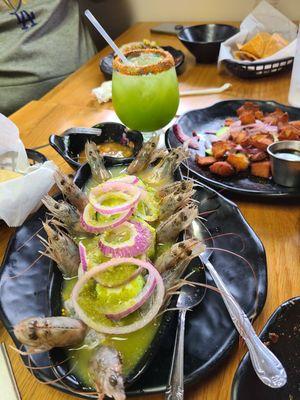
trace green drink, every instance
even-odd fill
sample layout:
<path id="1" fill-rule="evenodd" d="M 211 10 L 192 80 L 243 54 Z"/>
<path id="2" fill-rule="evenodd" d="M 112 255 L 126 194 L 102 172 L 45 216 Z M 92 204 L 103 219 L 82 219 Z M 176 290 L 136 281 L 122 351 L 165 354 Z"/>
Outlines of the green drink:
<path id="1" fill-rule="evenodd" d="M 122 63 L 120 59 L 116 58 L 114 62 L 113 83 L 112 91 L 113 105 L 117 115 L 124 124 L 132 129 L 148 132 L 160 129 L 169 123 L 175 115 L 178 107 L 179 101 L 178 84 L 173 57 L 168 53 L 160 49 L 143 49 L 131 51 L 125 54 L 131 64 L 126 65 Z"/>

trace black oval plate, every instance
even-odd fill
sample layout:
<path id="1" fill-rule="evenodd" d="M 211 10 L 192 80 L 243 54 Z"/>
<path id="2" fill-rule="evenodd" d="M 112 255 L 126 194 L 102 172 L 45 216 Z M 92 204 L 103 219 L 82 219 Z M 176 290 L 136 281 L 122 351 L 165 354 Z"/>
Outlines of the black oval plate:
<path id="1" fill-rule="evenodd" d="M 261 341 L 269 343 L 269 347 L 279 359 L 282 363 L 286 370 L 288 378 L 286 385 L 279 389 L 272 389 L 263 384 L 256 375 L 252 366 L 248 352 L 242 360 L 235 375 L 232 388 L 231 400 L 254 400 L 253 394 L 255 393 L 255 400 L 299 400 L 300 396 L 299 388 L 300 366 L 300 296 L 287 301 L 277 308 L 264 327 L 260 335 Z M 270 340 L 269 333 L 274 333 L 278 336 L 276 344 Z"/>
<path id="2" fill-rule="evenodd" d="M 245 220 L 236 205 L 203 184 L 203 189 L 197 191 L 195 198 L 200 202 L 201 213 L 206 219 L 205 225 L 215 237 L 214 246 L 238 253 L 250 262 L 256 274 L 257 286 L 249 267 L 238 257 L 226 252 L 214 251 L 211 260 L 238 301 L 248 315 L 259 314 L 264 304 L 267 290 L 267 277 L 265 252 L 262 244 Z M 4 324 L 18 347 L 20 345 L 13 334 L 12 327 L 22 319 L 32 316 L 50 316 L 57 301 L 49 295 L 57 292 L 55 274 L 56 268 L 51 261 L 43 257 L 37 260 L 38 252 L 42 247 L 39 239 L 34 235 L 39 229 L 41 236 L 46 235 L 41 228 L 41 221 L 45 219 L 46 208 L 42 207 L 18 229 L 9 242 L 0 273 L 0 314 Z M 192 312 L 188 313 L 185 335 L 185 383 L 192 383 L 209 374 L 226 358 L 237 342 L 238 336 L 224 305 L 221 296 L 213 291 L 207 290 L 204 300 Z M 171 329 L 169 335 L 162 340 L 159 352 L 153 358 L 149 367 L 127 391 L 128 396 L 159 392 L 165 391 L 170 367 L 174 341 L 175 329 Z M 50 369 L 32 371 L 42 381 L 54 380 L 58 373 Z M 33 366 L 45 366 L 52 362 L 47 352 L 33 357 Z M 65 380 L 52 384 L 59 389 L 77 395 L 74 391 L 74 381 Z M 7 278 L 19 274 L 35 261 L 34 266 L 16 279 L 7 280 Z M 80 186 L 85 179 L 79 175 L 76 183 Z M 211 277 L 207 274 L 207 284 L 213 284 Z M 235 233 L 236 235 L 223 235 L 227 233 Z M 27 356 L 23 361 L 28 364 Z"/>
<path id="3" fill-rule="evenodd" d="M 184 66 L 185 55 L 184 54 L 181 50 L 176 49 L 171 46 L 162 46 L 163 49 L 167 51 L 173 56 L 175 63 L 175 67 L 177 74 L 178 75 L 179 75 L 183 72 Z M 109 55 L 101 59 L 99 65 L 101 70 L 105 77 L 105 79 L 109 80 L 112 78 L 112 74 L 113 70 L 112 66 L 114 55 L 114 53 L 110 53 Z"/>
<path id="4" fill-rule="evenodd" d="M 300 192 L 299 188 L 289 188 L 276 184 L 273 180 L 261 179 L 252 176 L 248 173 L 241 173 L 229 178 L 223 178 L 211 173 L 208 168 L 200 168 L 195 162 L 195 157 L 197 150 L 190 149 L 191 156 L 184 164 L 198 180 L 218 188 L 226 189 L 231 192 L 241 195 L 248 195 L 259 197 L 293 197 L 300 196 Z M 207 108 L 190 111 L 180 116 L 177 122 L 180 126 L 185 134 L 192 136 L 192 131 L 204 132 L 209 131 L 216 131 L 224 125 L 224 122 L 227 117 L 236 117 L 236 110 L 247 101 L 252 101 L 259 104 L 260 108 L 265 112 L 272 112 L 277 107 L 281 108 L 284 112 L 288 112 L 290 120 L 300 120 L 300 109 L 283 105 L 273 101 L 262 101 L 250 99 L 244 99 L 242 100 L 228 100 L 219 102 Z M 167 146 L 171 148 L 177 147 L 183 144 L 174 135 L 172 128 L 170 128 L 167 133 L 166 140 Z"/>

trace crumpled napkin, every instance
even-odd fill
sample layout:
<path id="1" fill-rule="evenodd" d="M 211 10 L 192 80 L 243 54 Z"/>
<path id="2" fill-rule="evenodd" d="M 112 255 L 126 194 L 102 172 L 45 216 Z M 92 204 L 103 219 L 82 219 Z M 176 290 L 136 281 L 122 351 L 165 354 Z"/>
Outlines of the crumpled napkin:
<path id="1" fill-rule="evenodd" d="M 54 183 L 54 173 L 57 167 L 52 161 L 48 161 L 42 164 L 37 164 L 30 166 L 24 146 L 19 137 L 19 131 L 16 125 L 2 114 L 0 114 L 0 168 L 3 169 L 13 170 L 24 175 L 5 182 L 0 183 L 0 219 L 3 219 L 7 225 L 12 227 L 19 226 L 24 222 L 28 215 L 34 211 L 40 206 L 42 197 L 50 190 Z"/>
<path id="2" fill-rule="evenodd" d="M 100 104 L 103 103 L 110 101 L 112 98 L 112 81 L 106 81 L 102 83 L 101 86 L 96 88 L 92 89 L 92 93 L 97 99 Z"/>
<path id="3" fill-rule="evenodd" d="M 223 60 L 233 60 L 234 62 L 252 65 L 259 64 L 266 61 L 276 61 L 285 58 L 294 57 L 296 49 L 297 25 L 292 22 L 275 8 L 265 1 L 261 1 L 258 5 L 242 22 L 240 26 L 240 32 L 231 37 L 221 44 L 218 61 L 218 67 L 221 68 Z M 245 60 L 241 61 L 234 58 L 233 51 L 237 49 L 237 43 L 244 43 L 260 32 L 278 33 L 291 43 L 289 44 L 278 52 L 269 57 L 253 61 L 249 61 Z"/>

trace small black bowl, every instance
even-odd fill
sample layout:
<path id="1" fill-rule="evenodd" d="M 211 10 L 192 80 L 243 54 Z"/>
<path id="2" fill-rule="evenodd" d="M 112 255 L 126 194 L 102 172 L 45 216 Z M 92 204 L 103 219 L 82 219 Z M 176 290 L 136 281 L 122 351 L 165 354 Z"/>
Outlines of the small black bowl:
<path id="1" fill-rule="evenodd" d="M 174 47 L 170 46 L 162 46 L 162 50 L 163 49 L 167 51 L 173 56 L 175 63 L 175 67 L 177 75 L 179 75 L 183 72 L 184 68 L 185 55 L 184 54 L 181 50 L 175 49 Z M 114 53 L 110 53 L 110 54 L 100 60 L 99 65 L 101 72 L 103 73 L 106 80 L 111 80 L 112 78 L 113 69 L 112 65 L 114 57 Z"/>
<path id="2" fill-rule="evenodd" d="M 67 130 L 61 135 L 52 134 L 49 138 L 50 145 L 57 151 L 72 168 L 77 169 L 84 163 L 78 161 L 79 154 L 84 150 L 85 144 L 88 141 L 92 141 L 98 144 L 111 141 L 120 143 L 124 133 L 125 133 L 128 140 L 134 144 L 132 157 L 125 158 L 106 156 L 104 156 L 104 159 L 109 161 L 111 165 L 113 165 L 125 162 L 131 162 L 140 150 L 143 144 L 143 137 L 140 131 L 129 130 L 122 124 L 114 122 L 103 122 L 92 127 L 101 130 L 100 134 L 94 133 L 89 133 L 89 128 L 74 128 L 74 132 L 72 132 L 72 128 Z"/>
<path id="3" fill-rule="evenodd" d="M 219 24 L 205 24 L 193 26 L 183 28 L 178 34 L 178 38 L 183 44 L 195 57 L 197 63 L 213 63 L 217 61 L 221 43 L 237 33 L 239 29 L 231 25 Z"/>
<path id="4" fill-rule="evenodd" d="M 33 149 L 26 149 L 27 156 L 29 161 L 30 165 L 33 165 L 39 163 L 43 163 L 47 161 L 47 158 L 41 153 Z"/>
<path id="5" fill-rule="evenodd" d="M 248 352 L 243 358 L 235 374 L 231 390 L 231 400 L 289 400 L 299 400 L 300 396 L 299 384 L 300 366 L 300 297 L 295 297 L 283 303 L 276 309 L 263 328 L 259 336 L 262 341 L 268 344 L 269 348 L 278 358 L 282 363 L 286 371 L 288 378 L 286 385 L 280 388 L 273 389 L 262 383 L 254 371 L 251 360 Z"/>

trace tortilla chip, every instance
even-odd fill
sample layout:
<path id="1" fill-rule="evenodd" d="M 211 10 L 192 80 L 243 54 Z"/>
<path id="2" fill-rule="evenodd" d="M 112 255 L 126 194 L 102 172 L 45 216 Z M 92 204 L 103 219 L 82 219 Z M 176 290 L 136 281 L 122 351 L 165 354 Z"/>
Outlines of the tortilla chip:
<path id="1" fill-rule="evenodd" d="M 254 61 L 258 59 L 256 56 L 250 53 L 245 51 L 240 51 L 240 50 L 238 51 L 234 51 L 234 57 L 239 60 L 241 60 Z"/>
<path id="2" fill-rule="evenodd" d="M 12 171 L 8 170 L 0 169 L 0 183 L 22 176 L 22 174 Z"/>
<path id="3" fill-rule="evenodd" d="M 263 56 L 263 58 L 271 56 L 279 51 L 287 45 L 288 43 L 283 37 L 278 34 L 273 34 L 270 38 L 268 42 L 266 44 Z"/>
<path id="4" fill-rule="evenodd" d="M 274 39 L 275 39 L 280 43 L 281 43 L 283 47 L 287 46 L 289 43 L 289 41 L 288 41 L 283 37 L 279 34 L 277 33 L 273 33 L 273 35 L 272 35 Z"/>
<path id="5" fill-rule="evenodd" d="M 237 45 L 238 50 L 240 50 L 243 45 L 240 43 L 235 44 Z"/>
<path id="6" fill-rule="evenodd" d="M 257 58 L 262 58 L 264 54 L 266 43 L 270 40 L 271 36 L 269 33 L 265 32 L 260 32 L 247 42 L 240 48 L 240 51 L 244 51 L 249 53 L 253 55 Z"/>

